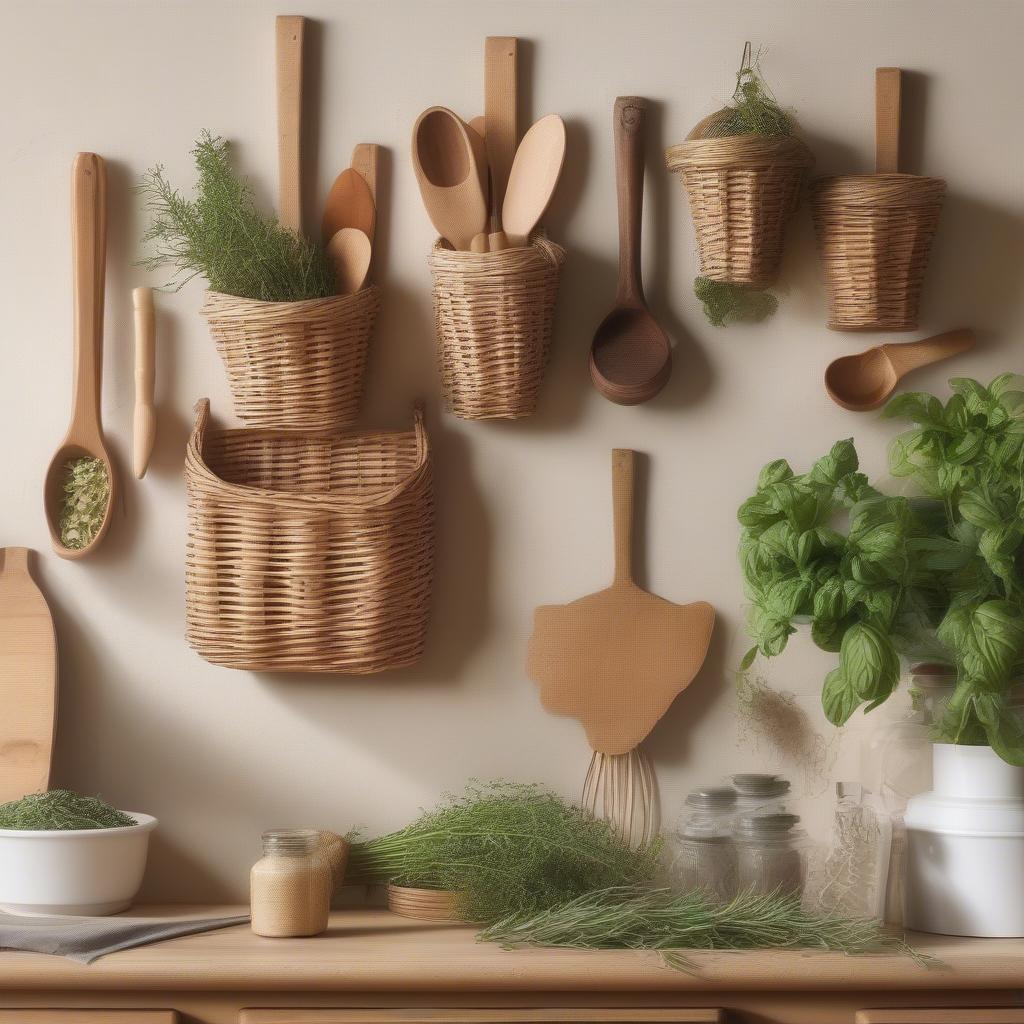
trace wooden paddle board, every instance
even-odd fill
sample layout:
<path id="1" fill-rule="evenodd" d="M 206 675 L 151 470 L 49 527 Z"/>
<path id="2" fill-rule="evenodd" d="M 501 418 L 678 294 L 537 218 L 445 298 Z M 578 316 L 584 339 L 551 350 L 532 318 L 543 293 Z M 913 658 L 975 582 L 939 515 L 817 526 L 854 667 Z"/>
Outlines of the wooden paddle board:
<path id="1" fill-rule="evenodd" d="M 55 724 L 57 689 L 57 658 L 55 633 L 49 607 L 29 572 L 28 549 L 20 547 L 0 548 L 0 804 L 48 788 Z"/>

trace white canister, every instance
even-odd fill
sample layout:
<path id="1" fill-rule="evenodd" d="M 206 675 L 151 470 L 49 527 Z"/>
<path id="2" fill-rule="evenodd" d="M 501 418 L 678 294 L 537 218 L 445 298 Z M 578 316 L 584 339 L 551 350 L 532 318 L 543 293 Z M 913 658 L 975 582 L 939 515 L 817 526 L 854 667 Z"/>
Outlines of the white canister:
<path id="1" fill-rule="evenodd" d="M 911 798 L 905 814 L 907 837 L 905 893 L 905 924 L 910 929 L 946 934 L 982 937 L 1024 937 L 1024 768 L 1008 765 L 989 747 L 936 744 L 933 749 L 933 791 Z"/>

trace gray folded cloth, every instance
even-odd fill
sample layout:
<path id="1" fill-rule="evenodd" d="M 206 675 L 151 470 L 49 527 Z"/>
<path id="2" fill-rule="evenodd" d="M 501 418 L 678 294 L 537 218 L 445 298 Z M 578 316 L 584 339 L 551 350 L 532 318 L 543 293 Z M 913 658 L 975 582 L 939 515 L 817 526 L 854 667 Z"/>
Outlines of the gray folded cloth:
<path id="1" fill-rule="evenodd" d="M 64 956 L 85 964 L 111 953 L 173 938 L 222 928 L 248 922 L 248 915 L 205 919 L 128 917 L 124 916 L 100 917 L 50 916 L 30 917 L 0 913 L 0 949 L 27 951 Z"/>

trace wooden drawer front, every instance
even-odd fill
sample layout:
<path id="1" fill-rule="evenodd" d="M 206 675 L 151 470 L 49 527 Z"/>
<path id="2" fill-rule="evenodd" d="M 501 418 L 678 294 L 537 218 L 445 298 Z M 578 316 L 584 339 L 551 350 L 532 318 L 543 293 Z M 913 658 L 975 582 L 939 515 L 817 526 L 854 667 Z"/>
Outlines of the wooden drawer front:
<path id="1" fill-rule="evenodd" d="M 937 1008 L 933 1009 L 876 1009 L 859 1011 L 856 1015 L 856 1024 L 1024 1024 L 1024 1008 L 992 1008 L 984 1009 L 948 1008 Z"/>
<path id="2" fill-rule="evenodd" d="M 519 1009 L 499 1010 L 458 1008 L 454 1009 L 408 1010 L 294 1009 L 246 1009 L 240 1013 L 240 1024 L 721 1024 L 724 1016 L 721 1010 L 700 1008 L 644 1009 Z"/>
<path id="3" fill-rule="evenodd" d="M 168 1010 L 119 1010 L 97 1009 L 36 1009 L 14 1010 L 0 1010 L 0 1024 L 178 1024 L 179 1019 L 176 1012 Z"/>

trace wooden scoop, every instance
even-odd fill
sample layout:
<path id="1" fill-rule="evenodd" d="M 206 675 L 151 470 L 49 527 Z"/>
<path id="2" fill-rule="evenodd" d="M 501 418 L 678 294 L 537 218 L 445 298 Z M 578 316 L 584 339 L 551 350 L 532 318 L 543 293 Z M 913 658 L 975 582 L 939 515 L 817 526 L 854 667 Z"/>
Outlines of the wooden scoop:
<path id="1" fill-rule="evenodd" d="M 0 709 L 0 804 L 48 789 L 54 733 L 57 694 L 57 657 L 54 627 L 47 603 L 30 575 L 27 548 L 0 548 Z"/>
<path id="2" fill-rule="evenodd" d="M 485 184 L 486 158 L 480 150 L 483 141 L 455 114 L 445 107 L 432 107 L 422 113 L 414 125 L 412 141 L 413 166 L 427 212 L 436 230 L 458 250 L 469 250 L 472 238 L 486 229 L 488 214 Z"/>
<path id="3" fill-rule="evenodd" d="M 633 579 L 632 556 L 635 452 L 618 449 L 612 452 L 615 559 L 614 581 L 609 588 L 566 605 L 538 607 L 535 612 L 533 633 L 528 646 L 527 674 L 541 687 L 541 699 L 546 710 L 580 719 L 593 750 L 606 754 L 624 754 L 641 744 L 678 694 L 691 683 L 704 662 L 714 624 L 715 610 L 705 602 L 678 605 L 643 591 Z"/>
<path id="4" fill-rule="evenodd" d="M 671 373 L 671 354 L 669 340 L 648 309 L 643 293 L 640 269 L 640 246 L 643 194 L 643 140 L 647 103 L 639 97 L 620 97 L 615 100 L 614 117 L 619 235 L 619 283 L 614 307 L 599 326 L 592 342 L 590 357 L 591 378 L 598 391 L 609 400 L 622 405 L 638 404 L 653 398 L 663 388 Z"/>
<path id="5" fill-rule="evenodd" d="M 94 153 L 78 153 L 75 158 L 72 173 L 72 229 L 74 280 L 74 371 L 72 415 L 66 436 L 50 462 L 45 479 L 44 503 L 53 549 L 61 557 L 71 560 L 81 559 L 95 550 L 108 530 L 116 487 L 116 478 L 103 438 L 100 413 L 106 245 L 106 173 L 104 161 Z M 88 545 L 80 549 L 69 549 L 61 542 L 59 525 L 67 462 L 82 456 L 103 460 L 108 478 L 108 500 L 102 524 Z"/>
<path id="6" fill-rule="evenodd" d="M 833 361 L 825 370 L 825 386 L 830 397 L 839 405 L 851 411 L 868 411 L 880 407 L 891 395 L 902 378 L 912 371 L 972 349 L 976 343 L 975 334 L 969 329 L 958 329 L 915 342 L 888 344 L 872 348 L 856 355 L 842 357 Z"/>
<path id="7" fill-rule="evenodd" d="M 539 119 L 527 132 L 517 150 L 508 180 L 502 211 L 502 225 L 511 247 L 524 246 L 543 215 L 550 201 L 562 170 L 566 146 L 565 126 L 560 116 L 552 114 Z"/>

